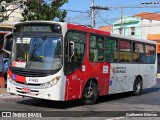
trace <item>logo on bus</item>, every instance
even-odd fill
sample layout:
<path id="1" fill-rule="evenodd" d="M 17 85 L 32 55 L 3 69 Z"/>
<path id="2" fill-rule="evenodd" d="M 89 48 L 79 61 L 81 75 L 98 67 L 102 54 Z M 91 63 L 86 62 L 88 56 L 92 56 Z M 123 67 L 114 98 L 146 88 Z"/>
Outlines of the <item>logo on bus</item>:
<path id="1" fill-rule="evenodd" d="M 16 74 L 13 74 L 12 77 L 13 80 L 16 80 Z"/>

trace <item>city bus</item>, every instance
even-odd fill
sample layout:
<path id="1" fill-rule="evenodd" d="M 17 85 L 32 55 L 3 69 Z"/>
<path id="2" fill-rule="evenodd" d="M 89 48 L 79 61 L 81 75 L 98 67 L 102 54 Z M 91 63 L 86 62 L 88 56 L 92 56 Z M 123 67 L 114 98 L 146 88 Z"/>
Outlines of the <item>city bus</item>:
<path id="1" fill-rule="evenodd" d="M 153 87 L 156 83 L 157 65 L 156 42 L 143 39 L 135 38 L 113 34 L 109 32 L 96 29 L 82 25 L 77 25 L 63 22 L 43 21 L 30 21 L 16 24 L 12 32 L 13 42 L 12 49 L 10 52 L 10 60 L 7 79 L 7 92 L 26 97 L 37 98 L 56 101 L 64 101 L 80 99 L 83 104 L 94 104 L 100 96 L 132 91 L 134 95 L 140 95 L 143 89 Z"/>

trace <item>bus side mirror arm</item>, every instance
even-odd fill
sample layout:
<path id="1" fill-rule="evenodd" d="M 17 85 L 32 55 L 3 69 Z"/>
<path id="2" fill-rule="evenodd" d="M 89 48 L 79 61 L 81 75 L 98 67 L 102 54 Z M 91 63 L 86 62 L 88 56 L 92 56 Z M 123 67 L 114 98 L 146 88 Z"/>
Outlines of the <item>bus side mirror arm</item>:
<path id="1" fill-rule="evenodd" d="M 2 51 L 6 52 L 7 54 L 11 55 L 11 52 L 3 48 L 2 47 Z"/>

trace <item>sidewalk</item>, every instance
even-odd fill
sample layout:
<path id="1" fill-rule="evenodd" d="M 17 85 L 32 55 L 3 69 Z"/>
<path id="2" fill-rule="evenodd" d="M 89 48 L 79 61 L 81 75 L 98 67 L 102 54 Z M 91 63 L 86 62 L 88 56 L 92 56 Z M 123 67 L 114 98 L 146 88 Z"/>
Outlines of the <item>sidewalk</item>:
<path id="1" fill-rule="evenodd" d="M 5 88 L 0 88 L 0 96 L 4 95 L 5 94 L 10 94 L 8 93 L 7 93 L 7 89 Z"/>
<path id="2" fill-rule="evenodd" d="M 7 88 L 0 88 L 0 99 L 17 99 L 22 98 L 22 96 L 14 95 L 9 94 L 11 93 L 7 93 Z"/>

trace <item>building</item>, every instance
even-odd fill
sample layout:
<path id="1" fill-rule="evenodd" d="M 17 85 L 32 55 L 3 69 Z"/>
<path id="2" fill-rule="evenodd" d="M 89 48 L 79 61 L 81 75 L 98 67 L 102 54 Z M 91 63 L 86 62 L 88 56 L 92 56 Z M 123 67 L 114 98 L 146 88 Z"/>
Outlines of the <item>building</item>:
<path id="1" fill-rule="evenodd" d="M 147 39 L 148 34 L 160 34 L 160 14 L 151 13 L 147 12 L 143 12 L 141 13 L 140 13 L 130 17 L 123 17 L 123 19 L 118 20 L 113 23 L 113 33 L 121 34 L 123 35 L 135 37 Z"/>
<path id="2" fill-rule="evenodd" d="M 141 19 L 141 28 L 142 38 L 143 38 L 147 39 L 149 34 L 160 34 L 160 14 L 145 12 L 141 12 L 143 13 L 136 14 L 135 17 L 137 17 Z"/>
<path id="3" fill-rule="evenodd" d="M 141 26 L 141 19 L 136 17 L 123 17 L 122 21 L 121 19 L 117 21 L 116 20 L 113 24 L 113 33 L 119 34 L 123 35 L 136 37 L 141 38 L 142 36 L 141 32 L 141 28 L 138 26 Z"/>
<path id="4" fill-rule="evenodd" d="M 112 34 L 113 30 L 113 26 L 100 26 L 98 29 L 111 32 Z"/>
<path id="5" fill-rule="evenodd" d="M 22 13 L 24 9 L 20 7 L 19 8 L 13 11 L 9 16 L 8 22 L 9 21 L 14 21 L 12 22 L 18 21 L 22 21 L 23 19 Z M 10 13 L 9 11 L 8 14 Z"/>

